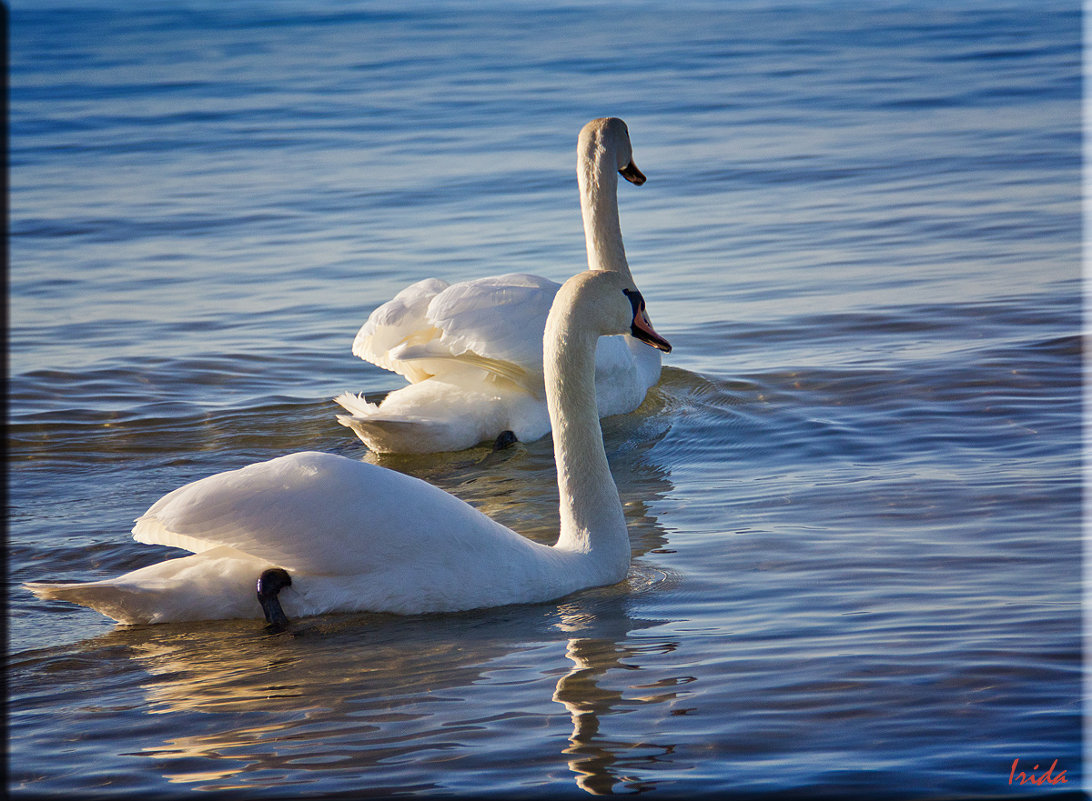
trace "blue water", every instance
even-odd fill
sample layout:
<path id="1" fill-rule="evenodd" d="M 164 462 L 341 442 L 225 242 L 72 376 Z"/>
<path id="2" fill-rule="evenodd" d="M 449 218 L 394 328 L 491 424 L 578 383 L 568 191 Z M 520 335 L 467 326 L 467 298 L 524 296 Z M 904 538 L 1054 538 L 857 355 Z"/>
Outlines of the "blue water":
<path id="1" fill-rule="evenodd" d="M 1059 797 L 1081 788 L 1081 7 L 1065 2 L 793 2 L 584 4 L 156 3 L 44 0 L 11 9 L 10 138 L 8 668 L 10 791 L 23 795 L 270 798 L 337 794 L 571 797 L 610 792 L 665 796 L 895 798 Z M 574 171 L 576 134 L 587 120 L 607 114 L 626 119 L 647 185 L 619 187 L 626 252 L 659 331 L 674 343 L 660 384 L 636 413 L 603 421 L 607 449 L 628 517 L 635 558 L 628 581 L 552 603 L 437 616 L 329 615 L 272 638 L 254 620 L 120 628 L 90 610 L 37 600 L 19 586 L 26 580 L 106 578 L 177 553 L 132 542 L 130 523 L 165 492 L 204 475 L 300 449 L 333 451 L 424 477 L 543 543 L 557 534 L 550 438 L 491 457 L 487 448 L 425 457 L 375 457 L 337 423 L 331 397 L 345 390 L 386 393 L 403 380 L 350 356 L 353 334 L 372 309 L 411 281 L 529 271 L 562 281 L 585 265 Z M 1066 783 L 1010 786 L 1010 774 L 1043 772 L 1055 759 Z"/>

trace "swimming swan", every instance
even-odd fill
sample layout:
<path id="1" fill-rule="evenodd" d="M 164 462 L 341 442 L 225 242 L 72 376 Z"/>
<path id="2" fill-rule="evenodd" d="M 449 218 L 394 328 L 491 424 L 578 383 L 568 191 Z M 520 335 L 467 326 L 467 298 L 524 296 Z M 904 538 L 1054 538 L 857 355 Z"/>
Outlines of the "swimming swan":
<path id="1" fill-rule="evenodd" d="M 378 406 L 349 391 L 333 399 L 350 414 L 337 415 L 340 423 L 352 429 L 372 451 L 410 453 L 462 450 L 511 430 L 524 443 L 538 439 L 551 429 L 545 402 L 541 342 L 547 313 L 560 284 L 545 278 L 524 274 L 508 274 L 452 284 L 433 277 L 413 284 L 374 311 L 355 337 L 353 354 L 405 377 L 411 384 L 391 393 Z M 618 174 L 639 186 L 647 180 L 634 163 L 628 129 L 620 118 L 601 118 L 584 125 L 578 141 L 578 179 L 589 269 L 620 273 L 634 286 L 624 250 L 617 207 Z M 626 335 L 600 340 L 595 371 L 599 416 L 627 413 L 640 406 L 648 389 L 660 379 L 660 353 Z"/>
<path id="2" fill-rule="evenodd" d="M 641 296 L 617 273 L 587 271 L 568 280 L 555 297 L 545 328 L 544 367 L 560 494 L 560 533 L 555 546 L 544 546 L 517 534 L 457 498 L 421 480 L 375 465 L 325 453 L 296 453 L 201 479 L 167 494 L 137 520 L 132 533 L 138 542 L 179 547 L 193 552 L 110 579 L 86 583 L 32 583 L 25 585 L 39 597 L 84 604 L 124 624 L 264 616 L 273 624 L 283 624 L 286 618 L 340 611 L 374 611 L 413 614 L 552 600 L 583 588 L 616 583 L 625 577 L 630 560 L 630 545 L 622 506 L 609 468 L 595 405 L 595 353 L 598 337 L 626 332 L 667 353 L 671 346 L 651 328 Z M 259 575 L 259 605 L 253 587 Z"/>

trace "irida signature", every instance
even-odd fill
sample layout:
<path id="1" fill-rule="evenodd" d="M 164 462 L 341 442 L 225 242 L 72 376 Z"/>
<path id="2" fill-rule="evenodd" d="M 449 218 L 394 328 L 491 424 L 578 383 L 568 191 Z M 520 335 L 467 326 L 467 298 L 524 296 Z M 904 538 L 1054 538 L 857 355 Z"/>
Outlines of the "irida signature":
<path id="1" fill-rule="evenodd" d="M 1035 775 L 1040 766 L 1038 763 L 1034 764 L 1030 772 L 1021 771 L 1017 772 L 1019 758 L 1015 758 L 1012 763 L 1009 779 L 1009 785 L 1017 784 L 1022 785 L 1028 783 L 1040 786 L 1046 784 L 1053 785 L 1067 783 L 1066 770 L 1062 770 L 1055 775 L 1054 773 L 1058 762 L 1056 758 L 1043 773 Z"/>

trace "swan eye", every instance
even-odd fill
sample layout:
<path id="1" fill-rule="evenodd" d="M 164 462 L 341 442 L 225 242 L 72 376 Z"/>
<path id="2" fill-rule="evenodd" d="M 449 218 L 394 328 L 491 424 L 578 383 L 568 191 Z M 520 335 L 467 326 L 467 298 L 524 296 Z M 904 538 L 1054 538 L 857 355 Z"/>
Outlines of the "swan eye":
<path id="1" fill-rule="evenodd" d="M 645 302 L 642 295 L 638 290 L 624 289 L 623 292 L 631 304 L 635 316 L 641 311 L 645 311 Z"/>

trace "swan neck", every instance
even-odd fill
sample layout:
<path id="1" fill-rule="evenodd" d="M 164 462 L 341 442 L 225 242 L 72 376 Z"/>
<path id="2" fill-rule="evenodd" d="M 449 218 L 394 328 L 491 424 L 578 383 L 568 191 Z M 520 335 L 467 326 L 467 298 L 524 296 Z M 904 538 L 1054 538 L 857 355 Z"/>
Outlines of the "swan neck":
<path id="1" fill-rule="evenodd" d="M 609 159 L 603 150 L 582 159 L 581 168 L 578 172 L 579 178 L 581 207 L 585 234 L 589 269 L 618 272 L 633 281 L 624 250 L 617 199 L 618 171 L 610 164 L 614 158 L 612 153 Z"/>
<path id="2" fill-rule="evenodd" d="M 552 429 L 560 499 L 560 534 L 556 548 L 596 554 L 596 564 L 611 581 L 621 580 L 628 568 L 630 549 L 624 514 L 605 451 L 595 398 L 595 356 L 598 337 L 588 331 L 565 325 L 565 313 L 557 314 L 556 305 L 547 322 L 544 361 L 547 402 Z"/>

